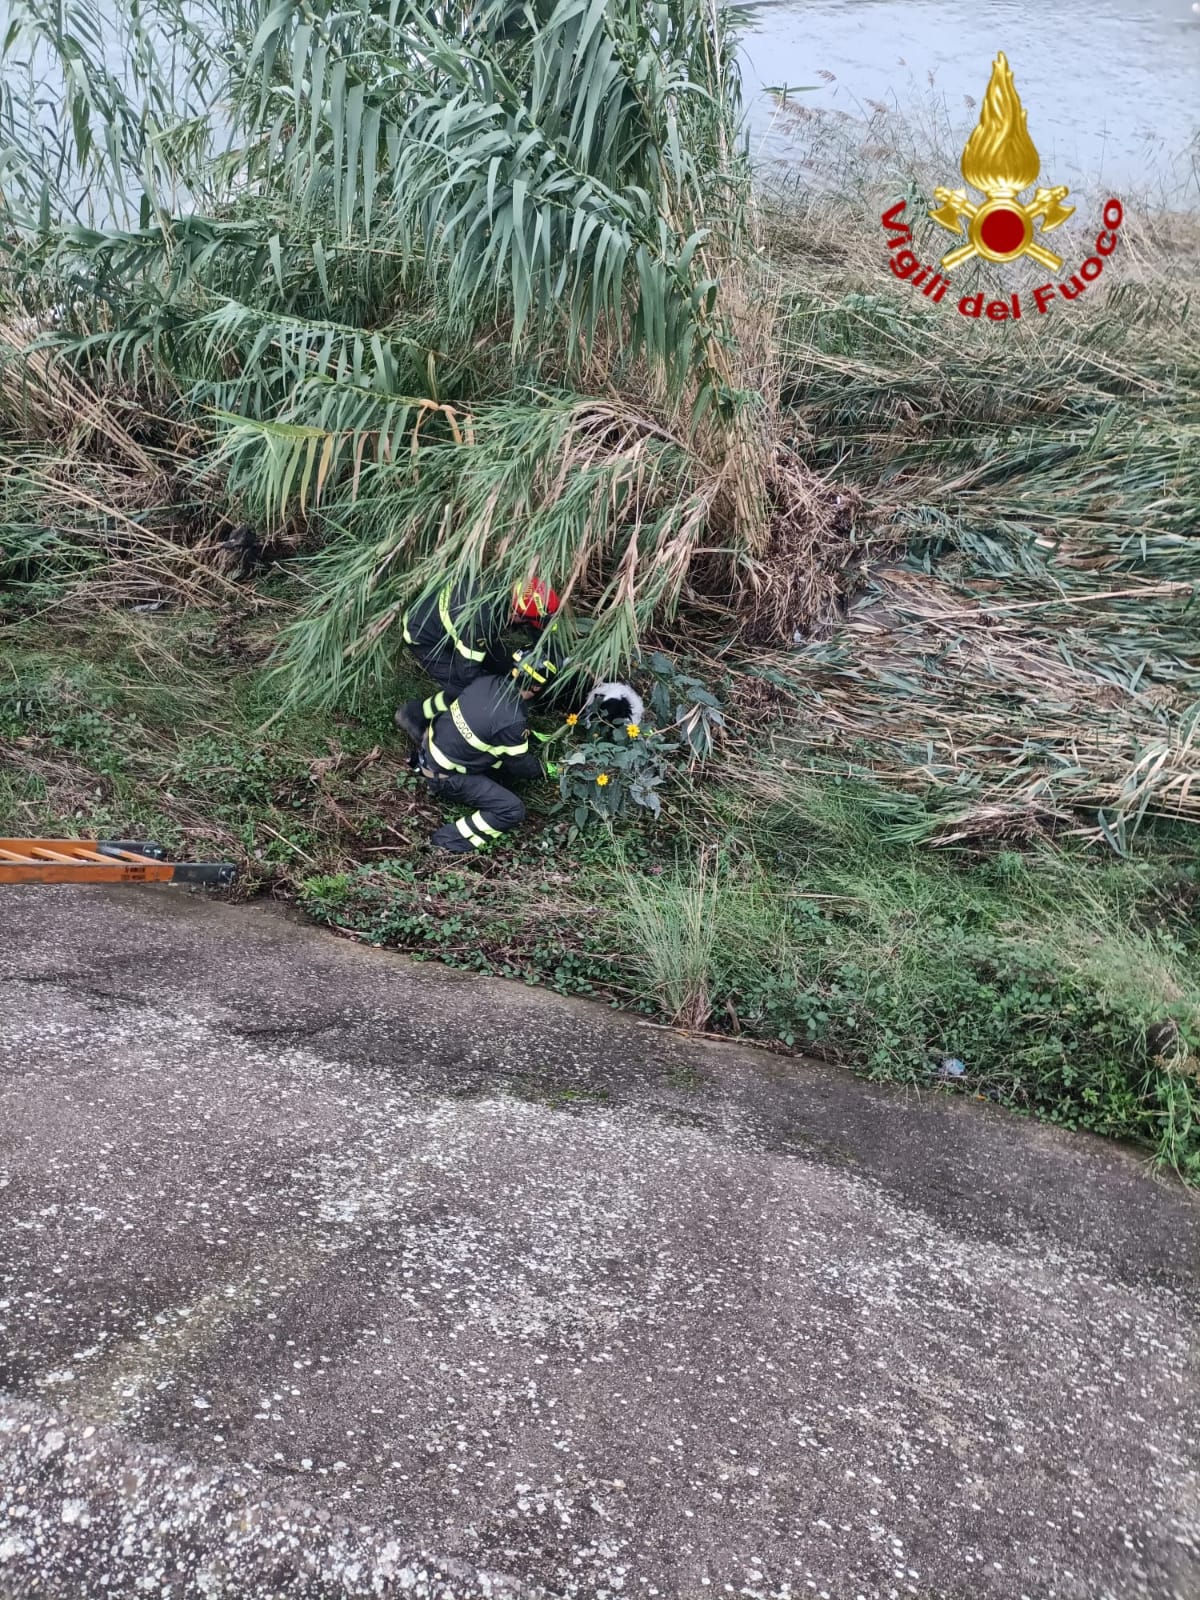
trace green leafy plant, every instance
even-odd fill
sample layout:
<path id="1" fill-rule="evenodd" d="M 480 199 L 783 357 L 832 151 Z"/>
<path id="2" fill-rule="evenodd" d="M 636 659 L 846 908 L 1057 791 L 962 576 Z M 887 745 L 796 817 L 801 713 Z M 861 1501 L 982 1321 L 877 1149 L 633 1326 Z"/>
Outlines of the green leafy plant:
<path id="1" fill-rule="evenodd" d="M 750 164 L 739 126 L 738 8 L 681 0 L 651 7 L 563 0 L 539 9 L 510 0 L 429 9 L 409 3 L 271 5 L 265 0 L 161 0 L 104 29 L 90 0 L 16 0 L 0 46 L 0 170 L 5 171 L 0 291 L 20 303 L 8 379 L 0 362 L 0 416 L 33 411 L 57 428 L 129 402 L 162 418 L 198 519 L 211 515 L 214 484 L 260 529 L 317 535 L 309 600 L 279 637 L 284 694 L 329 708 L 378 683 L 396 614 L 435 576 L 493 574 L 503 588 L 540 563 L 598 622 L 585 647 L 596 671 L 623 670 L 654 620 L 670 618 L 701 559 L 724 598 L 757 586 L 777 510 L 800 517 L 816 505 L 802 461 L 778 424 L 776 371 L 766 332 L 773 283 L 758 252 Z M 59 111 L 47 114 L 48 82 L 62 87 Z"/>
<path id="2" fill-rule="evenodd" d="M 667 656 L 655 651 L 646 667 L 650 680 L 650 706 L 661 726 L 655 729 L 632 724 L 614 726 L 601 722 L 588 730 L 586 742 L 562 758 L 559 779 L 562 803 L 572 808 L 571 839 L 592 822 L 608 823 L 639 809 L 658 819 L 663 812 L 661 791 L 675 772 L 708 759 L 725 724 L 719 700 L 701 680 L 681 672 Z"/>
<path id="3" fill-rule="evenodd" d="M 652 731 L 631 732 L 632 724 L 624 728 L 605 728 L 599 737 L 589 738 L 586 744 L 564 756 L 560 764 L 559 783 L 563 803 L 572 807 L 571 839 L 582 828 L 595 821 L 611 822 L 639 807 L 658 819 L 663 807 L 659 791 L 668 778 L 679 745 L 663 735 Z"/>
<path id="4" fill-rule="evenodd" d="M 720 733 L 726 728 L 720 702 L 709 688 L 700 680 L 681 671 L 670 658 L 660 652 L 654 652 L 649 656 L 648 671 L 651 679 L 650 704 L 660 728 L 674 727 L 679 729 L 681 740 L 696 758 L 703 760 L 711 755 Z"/>

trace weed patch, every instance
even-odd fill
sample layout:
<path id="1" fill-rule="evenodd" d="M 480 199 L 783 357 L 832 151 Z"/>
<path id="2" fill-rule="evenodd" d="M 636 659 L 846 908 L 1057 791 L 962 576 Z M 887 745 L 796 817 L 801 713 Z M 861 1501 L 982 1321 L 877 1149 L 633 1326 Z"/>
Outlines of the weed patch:
<path id="1" fill-rule="evenodd" d="M 766 866 L 744 851 L 717 869 L 708 860 L 680 871 L 654 891 L 627 871 L 616 874 L 612 899 L 643 990 L 669 1018 L 687 1017 L 689 1024 L 827 1055 L 875 1078 L 941 1087 L 1003 1103 L 1061 1125 L 1136 1140 L 1188 1177 L 1200 1177 L 1200 958 L 1192 940 L 1164 926 L 1163 902 L 1171 899 L 1161 874 L 1145 872 L 1137 895 L 1123 868 L 1049 852 L 1028 862 L 950 861 L 882 843 L 867 828 L 872 810 L 842 791 L 830 810 L 836 850 L 827 834 L 811 833 L 806 861 Z"/>
<path id="2" fill-rule="evenodd" d="M 622 959 L 605 948 L 606 915 L 597 916 L 595 907 L 574 902 L 558 889 L 551 895 L 534 887 L 522 891 L 508 875 L 488 876 L 474 870 L 450 871 L 431 858 L 425 861 L 391 860 L 332 876 L 306 878 L 300 885 L 299 904 L 317 919 L 370 943 L 404 950 L 420 958 L 434 958 L 464 970 L 541 983 L 563 994 L 592 995 L 626 989 Z"/>
<path id="3" fill-rule="evenodd" d="M 237 859 L 244 872 L 239 892 L 293 893 L 309 915 L 351 937 L 457 967 L 600 999 L 684 1026 L 833 1058 L 869 1076 L 995 1100 L 1062 1125 L 1133 1139 L 1191 1178 L 1200 1178 L 1200 937 L 1196 934 L 1200 879 L 1188 841 L 1161 830 L 1125 860 L 1051 847 L 932 851 L 921 843 L 936 812 L 919 796 L 833 774 L 753 764 L 697 784 L 682 775 L 671 813 L 656 822 L 645 809 L 576 835 L 552 795 L 531 791 L 529 823 L 497 853 L 455 868 L 422 849 L 438 813 L 404 765 L 389 713 L 405 683 L 355 718 L 291 717 L 273 723 L 254 621 L 193 615 L 69 630 L 69 654 L 31 622 L 9 629 L 8 677 L 0 689 L 0 806 L 14 834 L 150 836 L 180 854 Z"/>

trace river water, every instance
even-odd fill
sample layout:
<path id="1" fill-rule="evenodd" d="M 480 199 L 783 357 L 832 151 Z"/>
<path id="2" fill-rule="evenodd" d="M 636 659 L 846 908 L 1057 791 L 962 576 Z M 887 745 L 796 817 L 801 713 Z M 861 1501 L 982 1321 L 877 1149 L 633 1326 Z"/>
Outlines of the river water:
<path id="1" fill-rule="evenodd" d="M 743 43 L 743 80 L 752 150 L 759 161 L 792 160 L 813 126 L 779 114 L 767 88 L 784 84 L 816 87 L 794 98 L 803 108 L 868 120 L 877 103 L 927 126 L 936 122 L 961 145 L 973 127 L 996 52 L 1006 52 L 1042 164 L 1042 183 L 1169 197 L 1182 205 L 1200 205 L 1200 18 L 1188 0 L 764 0 Z"/>
<path id="2" fill-rule="evenodd" d="M 1190 207 L 1200 207 L 1200 14 L 1192 11 L 1193 0 L 748 0 L 754 19 L 743 40 L 743 89 L 752 150 L 758 162 L 797 163 L 813 125 L 779 112 L 772 85 L 814 86 L 794 97 L 796 105 L 832 116 L 845 128 L 873 117 L 872 101 L 924 126 L 936 125 L 955 165 L 944 181 L 958 184 L 957 155 L 974 124 L 996 52 L 1006 52 L 1042 164 L 1041 182 L 1171 199 Z M 103 11 L 122 0 L 88 0 Z M 0 0 L 0 26 L 11 7 Z"/>

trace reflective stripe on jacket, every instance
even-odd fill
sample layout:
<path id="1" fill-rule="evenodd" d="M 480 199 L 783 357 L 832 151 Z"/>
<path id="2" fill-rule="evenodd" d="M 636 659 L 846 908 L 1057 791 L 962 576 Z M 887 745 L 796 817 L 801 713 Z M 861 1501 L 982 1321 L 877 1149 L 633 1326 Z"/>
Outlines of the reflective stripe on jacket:
<path id="1" fill-rule="evenodd" d="M 448 710 L 438 717 L 430 733 L 428 744 L 434 760 L 444 771 L 483 772 L 499 764 L 506 757 L 520 757 L 530 749 L 527 712 L 517 684 L 512 678 L 486 675 L 478 678 L 464 689 Z"/>
<path id="2" fill-rule="evenodd" d="M 401 620 L 404 643 L 419 649 L 432 650 L 447 646 L 469 661 L 482 664 L 500 645 L 507 620 L 505 606 L 495 601 L 480 601 L 477 592 L 464 584 L 454 588 L 447 584 L 438 594 L 419 601 L 406 612 Z"/>

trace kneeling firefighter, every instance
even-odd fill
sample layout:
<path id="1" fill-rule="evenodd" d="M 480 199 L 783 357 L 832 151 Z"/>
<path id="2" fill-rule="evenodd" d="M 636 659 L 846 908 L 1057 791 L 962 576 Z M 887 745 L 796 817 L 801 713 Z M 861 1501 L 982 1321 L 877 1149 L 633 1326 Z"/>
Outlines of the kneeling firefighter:
<path id="1" fill-rule="evenodd" d="M 418 769 L 437 798 L 462 808 L 462 814 L 433 833 L 432 846 L 451 853 L 469 853 L 518 827 L 527 813 L 523 802 L 507 785 L 511 780 L 537 779 L 543 771 L 539 756 L 531 750 L 527 704 L 550 683 L 566 663 L 543 645 L 535 652 L 517 652 L 510 674 L 477 676 L 426 731 L 418 752 Z"/>
<path id="2" fill-rule="evenodd" d="M 497 671 L 505 631 L 511 627 L 527 630 L 531 644 L 544 629 L 552 630 L 560 601 L 555 591 L 535 576 L 525 584 L 515 586 L 510 600 L 483 597 L 468 584 L 450 585 L 410 607 L 402 619 L 403 638 L 421 667 L 438 685 L 436 693 L 408 701 L 395 712 L 395 725 L 419 745 L 425 730 L 471 682 Z"/>

